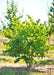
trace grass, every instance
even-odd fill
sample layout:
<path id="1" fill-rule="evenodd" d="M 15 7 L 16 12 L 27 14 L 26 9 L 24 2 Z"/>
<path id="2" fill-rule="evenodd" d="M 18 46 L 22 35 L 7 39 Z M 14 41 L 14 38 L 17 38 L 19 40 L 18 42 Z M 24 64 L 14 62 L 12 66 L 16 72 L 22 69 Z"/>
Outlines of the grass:
<path id="1" fill-rule="evenodd" d="M 3 45 L 1 48 L 0 46 L 0 51 L 6 50 L 5 49 L 5 47 Z"/>
<path id="2" fill-rule="evenodd" d="M 54 54 L 47 54 L 47 57 L 54 57 Z"/>
<path id="3" fill-rule="evenodd" d="M 0 75 L 29 75 L 29 72 L 25 70 L 20 71 L 18 70 L 12 70 L 6 69 L 8 70 L 0 70 Z M 31 75 L 48 75 L 48 74 L 44 72 L 45 73 L 37 72 L 31 72 Z"/>
<path id="4" fill-rule="evenodd" d="M 17 59 L 16 58 L 10 57 L 4 58 L 6 57 L 1 58 L 3 57 L 0 57 L 0 62 L 4 62 L 15 63 L 13 62 Z M 22 59 L 17 63 L 20 64 L 24 64 L 26 62 Z"/>
<path id="5" fill-rule="evenodd" d="M 54 50 L 49 50 L 48 53 L 54 53 Z"/>
<path id="6" fill-rule="evenodd" d="M 37 60 L 39 59 L 37 59 L 35 63 L 36 64 L 42 65 L 40 64 L 47 65 L 54 65 L 54 59 L 49 59 L 51 60 L 47 59 L 43 59 L 45 60 L 41 59 Z"/>
<path id="7" fill-rule="evenodd" d="M 0 70 L 0 75 L 29 75 L 29 72 L 25 70 L 14 70 L 6 69 L 4 70 Z M 50 73 L 44 72 L 31 72 L 31 75 L 50 75 Z M 54 75 L 54 72 L 51 72 L 51 75 Z"/>
<path id="8" fill-rule="evenodd" d="M 6 62 L 13 63 L 15 60 L 15 58 L 9 58 L 11 57 L 7 58 L 0 58 L 0 62 Z"/>
<path id="9" fill-rule="evenodd" d="M 45 60 L 47 59 L 43 60 L 39 60 L 39 64 L 51 65 L 54 65 L 54 60 L 53 59 L 49 60 Z"/>

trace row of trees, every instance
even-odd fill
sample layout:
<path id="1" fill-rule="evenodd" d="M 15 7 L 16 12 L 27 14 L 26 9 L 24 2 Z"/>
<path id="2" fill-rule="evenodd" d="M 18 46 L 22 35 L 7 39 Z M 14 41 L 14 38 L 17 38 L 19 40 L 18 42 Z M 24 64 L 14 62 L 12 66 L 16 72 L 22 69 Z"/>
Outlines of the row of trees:
<path id="1" fill-rule="evenodd" d="M 4 43 L 6 47 L 6 49 L 5 53 L 6 53 L 11 56 L 14 57 L 16 57 L 16 61 L 14 62 L 18 62 L 20 59 L 24 59 L 26 63 L 28 68 L 29 68 L 29 72 L 31 70 L 31 66 L 34 62 L 35 61 L 34 58 L 40 56 L 42 57 L 45 56 L 45 51 L 46 53 L 48 49 L 49 51 L 49 44 L 47 42 L 49 38 L 49 32 L 51 34 L 53 32 L 54 28 L 54 24 L 52 24 L 54 17 L 53 18 L 54 15 L 54 14 L 53 14 L 49 13 L 49 21 L 48 19 L 49 26 L 46 25 L 46 23 L 41 24 L 40 21 L 40 19 L 39 19 L 35 21 L 28 15 L 27 14 L 28 20 L 27 22 L 27 20 L 23 21 L 21 21 L 21 18 L 23 18 L 23 14 L 19 16 L 17 15 L 18 11 L 17 4 L 14 4 L 14 0 L 10 0 L 12 1 L 10 3 L 9 0 L 7 0 L 7 11 L 5 16 L 6 20 L 6 26 L 5 24 L 1 19 L 1 22 L 3 26 L 3 33 L 5 36 L 6 37 L 10 39 L 11 40 L 7 43 Z M 51 7 L 50 12 L 53 10 Z M 52 4 L 54 5 L 53 2 Z M 54 13 L 54 11 L 52 12 Z M 53 1 L 54 3 L 54 0 Z"/>

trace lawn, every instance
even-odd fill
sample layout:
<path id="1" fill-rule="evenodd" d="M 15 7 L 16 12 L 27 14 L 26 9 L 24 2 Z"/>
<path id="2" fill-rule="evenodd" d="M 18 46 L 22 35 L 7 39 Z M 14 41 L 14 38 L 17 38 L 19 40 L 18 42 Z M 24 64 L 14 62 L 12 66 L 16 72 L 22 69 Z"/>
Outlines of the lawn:
<path id="1" fill-rule="evenodd" d="M 20 70 L 22 71 L 16 70 L 12 70 L 9 69 L 5 70 L 0 70 L 0 75 L 29 75 L 29 72 L 25 70 Z M 43 73 L 41 72 L 31 72 L 31 75 L 48 75 L 48 73 L 44 72 Z M 54 74 L 54 73 L 53 72 L 53 74 Z"/>

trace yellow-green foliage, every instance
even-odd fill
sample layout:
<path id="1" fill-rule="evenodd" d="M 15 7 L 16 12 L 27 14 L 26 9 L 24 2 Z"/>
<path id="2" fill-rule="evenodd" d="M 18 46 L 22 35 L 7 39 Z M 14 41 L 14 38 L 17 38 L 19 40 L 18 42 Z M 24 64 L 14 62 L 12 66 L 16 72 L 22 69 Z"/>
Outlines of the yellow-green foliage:
<path id="1" fill-rule="evenodd" d="M 9 55 L 15 57 L 13 56 L 18 57 L 15 62 L 17 62 L 21 59 L 24 59 L 26 63 L 31 63 L 32 64 L 35 56 L 36 57 L 41 56 L 41 57 L 45 56 L 45 51 L 46 53 L 49 48 L 49 45 L 47 43 L 49 37 L 48 34 L 49 28 L 46 28 L 45 22 L 44 24 L 40 24 L 40 19 L 36 20 L 36 22 L 34 21 L 33 20 L 28 14 L 27 16 L 29 20 L 30 21 L 26 21 L 22 22 L 19 20 L 14 23 L 13 24 L 14 20 L 12 20 L 12 27 L 14 31 L 14 33 L 11 29 L 5 30 L 3 31 L 6 33 L 5 36 L 6 36 L 8 37 L 9 35 L 10 39 L 11 38 L 9 42 L 4 44 L 6 45 L 6 53 Z M 9 34 L 8 35 L 8 36 L 7 36 L 7 34 L 8 33 L 11 33 Z"/>

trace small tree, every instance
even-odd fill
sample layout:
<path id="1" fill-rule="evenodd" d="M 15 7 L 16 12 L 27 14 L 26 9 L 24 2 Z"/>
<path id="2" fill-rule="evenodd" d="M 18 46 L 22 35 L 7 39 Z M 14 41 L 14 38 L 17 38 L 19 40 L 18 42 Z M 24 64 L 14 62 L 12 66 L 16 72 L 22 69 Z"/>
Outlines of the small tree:
<path id="1" fill-rule="evenodd" d="M 5 44 L 6 46 L 6 53 L 11 56 L 16 57 L 17 57 L 15 63 L 19 61 L 20 59 L 24 59 L 27 65 L 29 72 L 31 71 L 31 67 L 34 61 L 34 58 L 39 56 L 40 54 L 41 57 L 45 56 L 45 51 L 46 53 L 49 48 L 49 45 L 47 44 L 48 38 L 48 33 L 49 29 L 46 29 L 45 24 L 40 24 L 39 21 L 41 20 L 36 20 L 36 22 L 34 22 L 32 18 L 28 15 L 27 16 L 29 19 L 29 21 L 21 22 L 19 22 L 19 25 L 17 21 L 15 24 L 17 25 L 14 26 L 14 20 L 12 21 L 13 23 L 13 29 L 14 29 L 16 33 L 15 32 L 15 37 L 9 41 L 9 42 Z"/>

